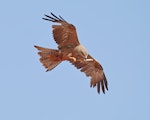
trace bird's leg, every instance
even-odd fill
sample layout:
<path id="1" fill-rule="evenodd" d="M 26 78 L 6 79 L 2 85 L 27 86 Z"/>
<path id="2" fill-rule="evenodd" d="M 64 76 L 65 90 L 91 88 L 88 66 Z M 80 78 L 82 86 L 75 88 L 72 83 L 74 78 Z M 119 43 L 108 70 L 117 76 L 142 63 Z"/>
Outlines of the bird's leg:
<path id="1" fill-rule="evenodd" d="M 73 60 L 75 62 L 76 62 L 76 58 L 72 56 L 72 53 L 67 54 L 69 55 L 63 55 L 62 58 L 64 60 L 70 60 L 68 61 L 72 60 L 71 61 Z"/>
<path id="2" fill-rule="evenodd" d="M 69 57 L 69 59 L 74 61 L 75 63 L 77 61 L 75 57 Z"/>
<path id="3" fill-rule="evenodd" d="M 76 62 L 76 58 L 72 56 L 72 53 L 70 53 L 67 55 L 69 58 L 69 59 L 74 61 L 75 62 Z"/>

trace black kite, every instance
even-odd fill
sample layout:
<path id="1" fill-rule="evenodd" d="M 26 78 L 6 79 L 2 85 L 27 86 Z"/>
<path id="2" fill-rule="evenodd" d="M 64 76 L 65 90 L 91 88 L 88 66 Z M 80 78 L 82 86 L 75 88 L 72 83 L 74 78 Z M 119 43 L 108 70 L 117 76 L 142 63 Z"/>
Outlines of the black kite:
<path id="1" fill-rule="evenodd" d="M 53 49 L 45 48 L 37 46 L 33 46 L 39 50 L 38 54 L 41 56 L 40 61 L 47 70 L 48 71 L 52 70 L 54 68 L 63 61 L 66 60 L 70 62 L 78 69 L 86 74 L 86 76 L 90 76 L 91 78 L 90 86 L 93 87 L 97 86 L 97 90 L 99 94 L 100 92 L 100 88 L 102 88 L 103 93 L 105 93 L 105 89 L 108 90 L 108 85 L 107 80 L 104 73 L 102 66 L 93 58 L 88 53 L 84 46 L 83 46 L 79 43 L 77 35 L 75 26 L 71 24 L 66 21 L 60 16 L 58 17 L 52 13 L 50 14 L 53 16 L 44 15 L 47 17 L 42 19 L 60 24 L 56 25 L 52 25 L 53 31 L 53 36 L 55 41 L 58 45 L 58 49 Z"/>

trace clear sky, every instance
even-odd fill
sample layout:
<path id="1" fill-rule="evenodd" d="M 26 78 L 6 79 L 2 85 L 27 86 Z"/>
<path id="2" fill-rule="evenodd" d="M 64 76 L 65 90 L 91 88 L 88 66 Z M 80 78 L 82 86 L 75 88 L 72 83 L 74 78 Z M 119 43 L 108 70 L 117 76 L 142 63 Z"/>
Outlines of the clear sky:
<path id="1" fill-rule="evenodd" d="M 0 120 L 150 120 L 150 38 L 150 0 L 93 0 L 89 1 L 85 0 L 44 0 L 46 1 L 28 0 L 23 1 L 17 0 L 10 1 L 6 0 L 0 3 L 0 56 Z M 96 88 L 90 88 L 90 78 L 86 76 L 68 62 L 64 62 L 52 71 L 46 73 L 44 68 L 40 63 L 38 59 L 37 50 L 32 46 L 37 45 L 45 47 L 54 48 L 58 47 L 54 41 L 51 33 L 52 33 L 51 23 L 41 19 L 46 14 L 48 14 L 53 11 L 56 15 L 61 15 L 66 20 L 76 26 L 79 40 L 88 49 L 89 53 L 101 63 L 104 69 L 109 85 L 109 91 L 105 94 L 97 94 Z"/>

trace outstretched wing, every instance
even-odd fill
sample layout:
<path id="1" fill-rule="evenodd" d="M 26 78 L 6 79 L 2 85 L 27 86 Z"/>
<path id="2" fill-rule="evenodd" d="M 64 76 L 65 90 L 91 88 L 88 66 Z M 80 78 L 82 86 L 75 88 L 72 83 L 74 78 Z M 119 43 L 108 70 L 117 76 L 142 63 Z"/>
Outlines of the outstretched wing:
<path id="1" fill-rule="evenodd" d="M 100 92 L 100 88 L 102 89 L 103 93 L 105 93 L 105 89 L 108 90 L 108 85 L 107 80 L 104 73 L 102 66 L 93 58 L 89 55 L 88 54 L 88 59 L 93 59 L 93 61 L 83 62 L 79 61 L 73 62 L 75 61 L 69 61 L 78 69 L 80 69 L 80 71 L 85 73 L 87 75 L 85 76 L 90 76 L 91 78 L 91 83 L 90 81 L 91 85 L 89 86 L 93 87 L 97 86 L 97 90 L 99 94 Z"/>
<path id="2" fill-rule="evenodd" d="M 77 35 L 75 26 L 74 26 L 71 24 L 70 24 L 66 21 L 60 16 L 58 17 L 52 13 L 51 12 L 51 16 L 47 15 L 44 15 L 47 17 L 42 19 L 47 20 L 53 22 L 60 23 L 60 25 L 52 25 L 53 31 L 53 35 L 54 39 L 58 45 L 58 49 L 59 47 L 60 49 L 64 47 L 67 48 L 74 47 L 78 45 L 79 45 L 79 43 Z"/>

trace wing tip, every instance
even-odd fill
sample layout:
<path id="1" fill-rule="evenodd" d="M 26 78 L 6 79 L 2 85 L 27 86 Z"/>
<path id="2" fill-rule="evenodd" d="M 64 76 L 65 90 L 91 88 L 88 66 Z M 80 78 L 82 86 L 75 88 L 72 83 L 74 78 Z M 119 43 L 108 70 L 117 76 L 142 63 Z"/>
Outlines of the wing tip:
<path id="1" fill-rule="evenodd" d="M 90 87 L 95 88 L 93 87 L 97 86 L 97 93 L 100 94 L 102 89 L 103 94 L 107 93 L 105 92 L 108 91 L 108 86 L 107 79 L 105 82 L 105 79 L 96 83 L 92 83 L 92 81 Z M 106 85 L 106 83 L 107 83 L 107 84 Z"/>
<path id="2" fill-rule="evenodd" d="M 39 50 L 39 46 L 35 45 L 34 46 L 35 48 Z"/>
<path id="3" fill-rule="evenodd" d="M 53 12 L 50 12 L 51 16 L 46 14 L 43 15 L 47 18 L 42 18 L 42 19 L 53 22 L 60 22 L 58 23 L 62 22 L 66 22 L 66 23 L 68 22 L 64 20 L 64 18 L 59 15 L 60 16 L 56 16 Z"/>

